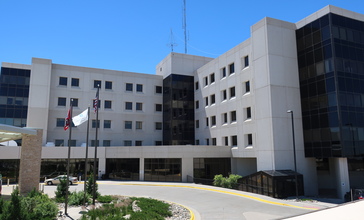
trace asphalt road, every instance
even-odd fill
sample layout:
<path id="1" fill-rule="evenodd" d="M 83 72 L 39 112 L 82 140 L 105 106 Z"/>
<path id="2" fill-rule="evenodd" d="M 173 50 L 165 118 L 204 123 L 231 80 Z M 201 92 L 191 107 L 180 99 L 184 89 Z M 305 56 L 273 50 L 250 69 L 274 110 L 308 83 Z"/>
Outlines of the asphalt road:
<path id="1" fill-rule="evenodd" d="M 336 206 L 336 204 L 317 202 L 298 202 L 294 200 L 284 200 L 274 199 L 270 197 L 239 191 L 197 184 L 181 183 L 137 182 L 98 181 L 98 191 L 103 195 L 115 195 L 145 197 L 150 197 L 161 200 L 168 201 L 180 204 L 186 207 L 192 211 L 196 220 L 206 220 L 221 219 L 231 220 L 240 219 L 255 220 L 278 219 L 282 219 L 312 212 L 318 210 Z M 44 186 L 44 192 L 53 197 L 57 186 Z M 70 185 L 70 191 L 76 191 L 83 190 L 84 184 Z M 9 194 L 11 186 L 7 187 L 3 187 L 3 194 Z"/>

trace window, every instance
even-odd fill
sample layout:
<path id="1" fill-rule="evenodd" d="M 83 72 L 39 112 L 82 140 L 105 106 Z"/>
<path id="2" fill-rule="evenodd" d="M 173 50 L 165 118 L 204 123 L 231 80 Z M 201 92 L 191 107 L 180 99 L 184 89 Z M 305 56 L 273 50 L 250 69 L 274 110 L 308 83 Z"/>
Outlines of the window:
<path id="1" fill-rule="evenodd" d="M 143 103 L 136 103 L 136 110 L 138 111 L 142 111 L 143 109 Z"/>
<path id="2" fill-rule="evenodd" d="M 155 130 L 162 130 L 162 122 L 156 122 L 155 125 Z"/>
<path id="3" fill-rule="evenodd" d="M 124 146 L 132 146 L 132 141 L 130 140 L 124 140 Z"/>
<path id="4" fill-rule="evenodd" d="M 136 87 L 136 91 L 139 92 L 143 92 L 143 85 L 141 84 L 137 84 Z"/>
<path id="5" fill-rule="evenodd" d="M 251 119 L 251 107 L 247 107 L 246 110 L 246 115 L 245 119 L 248 120 L 246 119 Z"/>
<path id="6" fill-rule="evenodd" d="M 206 117 L 206 127 L 210 126 L 209 125 L 209 119 L 210 118 Z"/>
<path id="7" fill-rule="evenodd" d="M 207 137 L 206 141 L 206 145 L 209 145 L 209 139 Z"/>
<path id="8" fill-rule="evenodd" d="M 99 145 L 99 140 L 97 140 L 97 142 L 94 141 L 96 140 L 91 140 L 91 146 L 93 146 L 94 148 L 95 144 L 96 142 L 98 147 Z"/>
<path id="9" fill-rule="evenodd" d="M 155 107 L 155 111 L 160 112 L 162 111 L 162 104 L 156 104 Z"/>
<path id="10" fill-rule="evenodd" d="M 199 140 L 195 140 L 195 145 L 199 145 L 200 144 Z"/>
<path id="11" fill-rule="evenodd" d="M 132 129 L 132 121 L 125 121 L 125 129 Z"/>
<path id="12" fill-rule="evenodd" d="M 133 91 L 133 84 L 131 83 L 126 83 L 126 91 Z"/>
<path id="13" fill-rule="evenodd" d="M 57 118 L 56 125 L 56 127 L 64 127 L 65 123 L 65 119 L 63 118 Z"/>
<path id="14" fill-rule="evenodd" d="M 136 121 L 136 128 L 137 130 L 141 130 L 143 127 L 143 122 L 141 121 Z"/>
<path id="15" fill-rule="evenodd" d="M 195 82 L 195 90 L 198 90 L 199 88 L 199 83 L 197 82 Z"/>
<path id="16" fill-rule="evenodd" d="M 195 108 L 198 109 L 199 107 L 199 103 L 198 99 L 195 103 Z"/>
<path id="17" fill-rule="evenodd" d="M 125 102 L 125 110 L 132 110 L 132 102 Z"/>
<path id="18" fill-rule="evenodd" d="M 72 106 L 74 107 L 78 107 L 78 99 L 76 98 L 71 98 L 72 102 Z"/>
<path id="19" fill-rule="evenodd" d="M 155 141 L 155 146 L 161 146 L 162 145 L 162 141 Z"/>
<path id="20" fill-rule="evenodd" d="M 156 86 L 155 88 L 155 92 L 158 94 L 162 94 L 162 86 Z"/>
<path id="21" fill-rule="evenodd" d="M 228 118 L 227 113 L 223 113 L 222 116 L 222 124 L 227 124 L 228 122 Z"/>
<path id="22" fill-rule="evenodd" d="M 235 74 L 235 70 L 234 63 L 233 63 L 229 65 L 229 75 L 233 74 L 234 72 Z"/>
<path id="23" fill-rule="evenodd" d="M 71 81 L 71 86 L 74 87 L 79 87 L 79 79 L 77 78 L 72 78 Z"/>
<path id="24" fill-rule="evenodd" d="M 67 99 L 63 97 L 58 97 L 58 106 L 66 106 L 66 101 Z"/>
<path id="25" fill-rule="evenodd" d="M 92 128 L 96 128 L 96 120 L 92 120 Z M 97 126 L 99 129 L 100 125 L 100 120 L 98 120 Z"/>
<path id="26" fill-rule="evenodd" d="M 244 57 L 244 62 L 243 66 L 244 68 L 249 66 L 249 57 L 247 56 Z"/>
<path id="27" fill-rule="evenodd" d="M 231 123 L 236 122 L 236 111 L 231 111 L 230 114 L 231 119 Z"/>
<path id="28" fill-rule="evenodd" d="M 94 80 L 94 88 L 99 88 L 97 87 L 101 88 L 101 80 Z"/>
<path id="29" fill-rule="evenodd" d="M 103 140 L 103 145 L 104 147 L 108 147 L 111 146 L 111 140 Z"/>
<path id="30" fill-rule="evenodd" d="M 203 81 L 204 79 L 204 86 L 207 86 L 208 84 L 208 78 L 206 77 L 204 77 Z"/>
<path id="31" fill-rule="evenodd" d="M 235 87 L 232 87 L 228 90 L 230 90 L 230 99 L 235 97 Z"/>
<path id="32" fill-rule="evenodd" d="M 245 84 L 244 88 L 245 86 L 245 93 L 249 93 L 250 91 L 250 81 L 247 81 L 243 84 Z"/>
<path id="33" fill-rule="evenodd" d="M 223 142 L 225 146 L 226 146 L 230 145 L 228 143 L 228 137 L 226 136 L 227 137 L 223 137 Z"/>
<path id="34" fill-rule="evenodd" d="M 224 90 L 222 92 L 222 101 L 227 100 L 227 92 L 228 91 Z"/>
<path id="35" fill-rule="evenodd" d="M 108 100 L 105 100 L 104 103 L 104 108 L 107 109 L 111 109 L 112 107 L 112 101 Z"/>
<path id="36" fill-rule="evenodd" d="M 215 104 L 215 94 L 214 94 L 210 96 L 211 104 L 211 105 Z"/>
<path id="37" fill-rule="evenodd" d="M 110 81 L 105 81 L 105 89 L 110 90 L 112 90 L 112 82 Z"/>
<path id="38" fill-rule="evenodd" d="M 67 86 L 67 77 L 60 77 L 59 80 L 59 85 L 66 86 Z"/>
<path id="39" fill-rule="evenodd" d="M 64 140 L 62 139 L 56 139 L 55 142 L 55 146 L 64 146 Z"/>
<path id="40" fill-rule="evenodd" d="M 231 136 L 231 140 L 232 146 L 237 146 L 237 136 L 235 135 L 233 136 Z"/>
<path id="41" fill-rule="evenodd" d="M 212 145 L 215 146 L 217 145 L 216 138 L 212 138 Z"/>
<path id="42" fill-rule="evenodd" d="M 111 128 L 111 120 L 104 120 L 104 128 Z"/>
<path id="43" fill-rule="evenodd" d="M 226 67 L 224 67 L 220 70 L 221 74 L 221 78 L 225 78 L 226 76 Z"/>
<path id="44" fill-rule="evenodd" d="M 205 97 L 205 106 L 208 106 L 208 97 Z"/>
<path id="45" fill-rule="evenodd" d="M 253 145 L 252 134 L 248 134 L 244 135 L 246 136 L 246 145 L 249 146 Z"/>
<path id="46" fill-rule="evenodd" d="M 211 119 L 211 127 L 216 126 L 216 116 L 212 116 Z"/>
<path id="47" fill-rule="evenodd" d="M 211 73 L 213 74 L 210 74 L 210 84 L 214 83 L 215 81 L 215 73 Z"/>
<path id="48" fill-rule="evenodd" d="M 196 120 L 195 123 L 195 127 L 198 128 L 199 128 L 199 120 Z"/>
<path id="49" fill-rule="evenodd" d="M 138 140 L 136 141 L 135 142 L 135 146 L 142 146 L 142 141 Z"/>

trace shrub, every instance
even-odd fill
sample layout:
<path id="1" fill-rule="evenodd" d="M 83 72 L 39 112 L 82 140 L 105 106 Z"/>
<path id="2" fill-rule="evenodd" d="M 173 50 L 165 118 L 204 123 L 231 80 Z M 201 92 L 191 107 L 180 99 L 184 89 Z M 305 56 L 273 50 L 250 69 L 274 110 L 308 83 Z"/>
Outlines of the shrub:
<path id="1" fill-rule="evenodd" d="M 223 177 L 223 175 L 219 174 L 221 175 L 215 175 L 213 185 L 216 186 L 226 188 L 231 188 L 229 189 L 236 188 L 239 179 L 243 177 L 242 176 L 234 174 L 230 174 L 229 177 Z"/>
<path id="2" fill-rule="evenodd" d="M 56 215 L 57 215 L 58 209 L 57 205 L 46 195 L 39 193 L 35 189 L 32 191 L 25 197 L 19 195 L 19 191 L 16 189 L 11 195 L 11 201 L 7 201 L 5 202 L 1 200 L 0 205 L 0 220 L 24 220 L 41 219 L 50 220 L 55 219 Z"/>
<path id="3" fill-rule="evenodd" d="M 136 200 L 137 202 L 138 207 L 140 207 L 143 213 L 146 213 L 150 220 L 151 219 L 164 219 L 164 217 L 167 217 L 172 215 L 173 214 L 169 211 L 169 207 L 170 205 L 161 201 L 153 199 L 145 198 L 141 198 L 133 199 L 132 197 L 132 200 Z M 161 218 L 158 218 L 158 216 L 161 216 Z M 137 219 L 139 218 L 135 218 L 133 219 Z M 129 218 L 132 219 L 134 218 Z"/>
<path id="4" fill-rule="evenodd" d="M 75 192 L 77 191 L 73 192 L 72 192 L 69 197 L 69 205 L 82 205 L 84 201 L 84 195 L 85 195 L 84 191 Z M 91 197 L 92 196 L 86 193 L 86 202 L 88 202 L 88 201 Z"/>
<path id="5" fill-rule="evenodd" d="M 101 195 L 97 197 L 97 201 L 101 203 L 109 203 L 113 200 L 112 196 L 108 195 L 102 196 Z"/>

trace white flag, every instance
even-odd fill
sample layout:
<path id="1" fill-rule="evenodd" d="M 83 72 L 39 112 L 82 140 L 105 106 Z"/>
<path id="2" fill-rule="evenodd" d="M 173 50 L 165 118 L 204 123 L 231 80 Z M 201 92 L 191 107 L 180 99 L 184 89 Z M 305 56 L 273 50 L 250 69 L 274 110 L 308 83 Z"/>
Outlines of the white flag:
<path id="1" fill-rule="evenodd" d="M 88 109 L 86 109 L 86 110 L 82 112 L 82 113 L 78 115 L 73 117 L 72 120 L 75 126 L 79 126 L 80 125 L 86 121 L 88 120 Z"/>

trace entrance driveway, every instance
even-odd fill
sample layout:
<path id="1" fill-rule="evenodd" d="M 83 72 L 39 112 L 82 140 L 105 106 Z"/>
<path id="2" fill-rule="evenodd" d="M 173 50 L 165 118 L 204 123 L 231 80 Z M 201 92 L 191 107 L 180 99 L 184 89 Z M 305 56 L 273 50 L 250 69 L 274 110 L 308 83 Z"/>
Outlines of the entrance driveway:
<path id="1" fill-rule="evenodd" d="M 275 199 L 265 196 L 239 191 L 210 186 L 186 183 L 139 182 L 106 181 L 98 181 L 99 192 L 103 195 L 115 195 L 143 197 L 151 197 L 157 199 L 168 201 L 180 204 L 186 207 L 192 211 L 196 220 L 227 219 L 225 220 L 244 219 L 262 220 L 265 219 L 281 219 L 309 213 L 318 210 L 336 206 L 337 204 L 317 202 L 297 202 L 293 200 L 283 200 Z M 53 197 L 57 186 L 44 186 L 44 192 Z M 84 186 L 81 182 L 80 184 L 70 186 L 70 191 L 82 191 Z M 3 194 L 11 194 L 11 186 L 7 187 L 3 186 Z M 69 213 L 72 218 L 72 212 L 76 215 L 76 211 L 70 209 Z M 73 219 L 77 219 L 79 216 L 74 216 Z"/>

